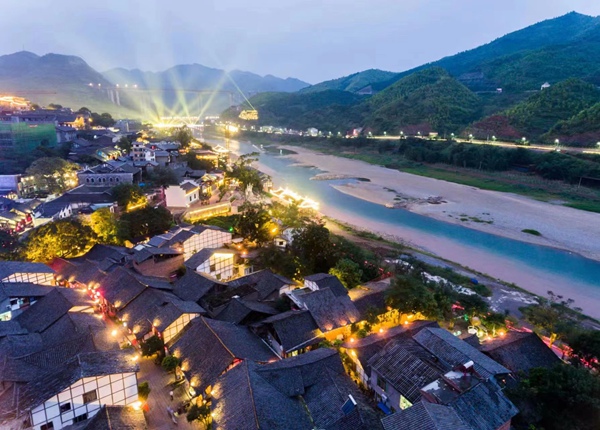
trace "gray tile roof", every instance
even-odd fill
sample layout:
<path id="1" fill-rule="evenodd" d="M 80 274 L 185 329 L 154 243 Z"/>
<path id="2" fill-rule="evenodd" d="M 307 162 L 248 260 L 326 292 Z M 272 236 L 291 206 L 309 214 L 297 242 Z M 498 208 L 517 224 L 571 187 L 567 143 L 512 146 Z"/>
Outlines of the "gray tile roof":
<path id="1" fill-rule="evenodd" d="M 248 325 L 248 324 L 256 322 L 259 320 L 278 313 L 278 311 L 270 305 L 259 302 L 246 300 L 234 297 L 215 318 L 222 321 L 227 321 L 236 324 Z"/>
<path id="2" fill-rule="evenodd" d="M 213 425 L 214 430 L 227 430 L 231 429 L 242 430 L 264 429 L 275 430 L 304 430 L 314 428 L 302 403 L 284 394 L 252 370 L 252 364 L 244 361 L 221 377 L 215 387 L 217 394 L 212 401 L 212 408 L 215 414 Z"/>
<path id="3" fill-rule="evenodd" d="M 309 311 L 319 327 L 324 333 L 334 329 L 345 326 L 354 322 L 358 321 L 360 316 L 358 311 L 348 296 L 337 296 L 328 288 L 327 288 L 303 294 L 299 297 Z"/>
<path id="4" fill-rule="evenodd" d="M 191 192 L 191 191 L 199 189 L 199 186 L 190 182 L 187 181 L 179 185 L 182 190 L 187 193 Z"/>
<path id="5" fill-rule="evenodd" d="M 519 411 L 515 406 L 503 393 L 501 389 L 493 380 L 488 380 L 480 383 L 470 390 L 459 396 L 454 402 L 449 405 L 453 408 L 463 421 L 470 425 L 473 429 L 482 430 L 496 430 L 513 418 Z"/>
<path id="6" fill-rule="evenodd" d="M 209 260 L 211 256 L 215 253 L 216 249 L 210 248 L 205 248 L 197 252 L 184 262 L 184 264 L 188 269 L 195 270 L 202 264 L 208 260 Z"/>
<path id="7" fill-rule="evenodd" d="M 292 310 L 268 318 L 255 325 L 258 326 L 271 326 L 275 332 L 279 342 L 287 353 L 297 349 L 318 343 L 322 340 L 323 334 L 309 312 L 305 310 L 298 311 Z"/>
<path id="8" fill-rule="evenodd" d="M 494 360 L 514 372 L 528 372 L 531 368 L 542 367 L 550 368 L 561 361 L 559 357 L 534 333 L 526 333 L 510 331 L 503 337 L 498 337 L 490 341 L 486 341 L 479 349 Z"/>
<path id="9" fill-rule="evenodd" d="M 23 334 L 28 333 L 26 329 L 22 328 L 18 322 L 13 320 L 7 321 L 0 321 L 0 339 L 6 336 L 18 334 Z"/>
<path id="10" fill-rule="evenodd" d="M 0 281 L 13 274 L 18 273 L 47 273 L 51 274 L 56 273 L 48 265 L 41 263 L 22 262 L 14 261 L 2 261 L 0 264 Z"/>
<path id="11" fill-rule="evenodd" d="M 318 285 L 319 289 L 330 288 L 334 295 L 339 296 L 343 296 L 348 294 L 348 291 L 336 276 L 329 274 L 321 273 L 310 275 L 305 277 L 305 282 L 306 280 L 314 282 Z"/>
<path id="12" fill-rule="evenodd" d="M 476 430 L 465 423 L 461 419 L 451 407 L 442 405 L 434 404 L 424 401 L 420 401 L 409 408 L 385 417 L 381 419 L 384 430 Z"/>
<path id="13" fill-rule="evenodd" d="M 294 282 L 282 276 L 275 274 L 269 270 L 260 270 L 249 275 L 241 277 L 229 282 L 229 285 L 236 287 L 244 285 L 251 285 L 258 293 L 257 300 L 261 301 L 268 300 L 273 300 L 278 298 L 280 289 L 287 285 L 294 285 Z"/>
<path id="14" fill-rule="evenodd" d="M 205 312 L 196 302 L 184 301 L 173 294 L 152 288 L 148 287 L 117 312 L 117 316 L 123 321 L 126 321 L 129 326 L 137 337 L 141 338 L 151 331 L 153 324 L 158 331 L 162 332 L 182 315 L 187 313 L 194 314 L 204 314 Z"/>
<path id="15" fill-rule="evenodd" d="M 182 299 L 193 301 L 198 303 L 205 295 L 216 289 L 220 289 L 223 290 L 227 288 L 227 285 L 214 280 L 192 270 L 187 270 L 185 274 L 174 282 L 173 293 Z"/>
<path id="16" fill-rule="evenodd" d="M 213 409 L 216 415 L 215 428 L 226 429 L 307 429 L 314 428 L 332 430 L 368 430 L 381 428 L 379 421 L 356 386 L 345 373 L 338 352 L 330 349 L 318 349 L 289 359 L 261 365 L 245 361 L 219 378 L 215 388 L 215 396 L 213 400 Z M 348 398 L 351 394 L 359 404 L 356 409 L 346 416 L 341 407 Z"/>
<path id="17" fill-rule="evenodd" d="M 174 249 L 168 248 L 143 247 L 143 248 L 139 250 L 135 250 L 133 256 L 133 261 L 138 264 L 143 262 L 149 259 L 154 257 L 156 255 L 181 255 L 182 252 Z"/>
<path id="18" fill-rule="evenodd" d="M 509 370 L 467 343 L 456 337 L 446 330 L 439 328 L 427 328 L 412 336 L 417 342 L 451 367 L 462 365 L 472 360 L 476 371 L 480 375 L 485 378 L 500 374 L 509 374 Z"/>
<path id="19" fill-rule="evenodd" d="M 14 319 L 24 328 L 31 332 L 40 332 L 46 329 L 60 318 L 72 308 L 78 306 L 84 306 L 91 307 L 93 304 L 87 295 L 85 291 L 66 288 L 57 288 L 52 291 L 43 297 Z"/>
<path id="20" fill-rule="evenodd" d="M 399 393 L 413 403 L 421 399 L 420 389 L 432 382 L 451 369 L 437 360 L 431 354 L 412 339 L 404 338 L 390 342 L 378 353 L 371 358 L 368 363 L 373 372 L 377 372 L 378 378 L 383 377 Z"/>
<path id="21" fill-rule="evenodd" d="M 18 297 L 43 297 L 52 291 L 57 287 L 50 287 L 50 286 L 24 282 L 15 282 L 1 283 L 0 281 L 0 297 L 3 295 L 7 297 L 15 298 Z"/>
<path id="22" fill-rule="evenodd" d="M 147 288 L 137 280 L 135 276 L 125 268 L 118 267 L 113 271 L 107 274 L 100 281 L 100 286 L 98 290 L 102 296 L 110 303 L 118 309 L 122 308 Z"/>
<path id="23" fill-rule="evenodd" d="M 273 352 L 256 336 L 245 327 L 237 326 L 227 322 L 213 320 L 203 317 L 199 317 L 192 321 L 168 346 L 170 351 L 182 359 L 186 374 L 189 380 L 200 380 L 196 391 L 201 392 L 209 386 L 214 384 L 219 376 L 238 359 L 248 359 L 261 362 L 266 362 L 277 358 Z"/>
<path id="24" fill-rule="evenodd" d="M 145 418 L 144 413 L 141 409 L 136 410 L 130 406 L 107 406 L 105 405 L 97 412 L 95 416 L 87 420 L 63 428 L 63 430 L 144 430 L 148 428 Z"/>

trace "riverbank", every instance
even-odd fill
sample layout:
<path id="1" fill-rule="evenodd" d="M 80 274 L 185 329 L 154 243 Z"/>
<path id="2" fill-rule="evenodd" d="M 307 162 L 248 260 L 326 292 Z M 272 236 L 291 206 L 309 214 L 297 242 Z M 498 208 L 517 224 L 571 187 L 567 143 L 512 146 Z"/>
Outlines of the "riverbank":
<path id="1" fill-rule="evenodd" d="M 360 172 L 358 176 L 370 180 L 342 185 L 332 185 L 339 191 L 370 202 L 387 206 L 396 205 L 419 214 L 493 234 L 521 241 L 558 248 L 600 261 L 600 241 L 592 239 L 600 237 L 600 216 L 594 213 L 582 211 L 513 194 L 482 190 L 472 187 L 406 173 L 360 161 L 320 153 L 301 147 L 281 147 L 296 152 L 286 156 L 301 164 L 313 166 L 332 176 L 350 176 L 350 172 Z M 440 203 L 426 203 L 433 197 L 439 198 Z M 526 233 L 522 230 L 538 231 L 540 236 Z"/>
<path id="2" fill-rule="evenodd" d="M 574 306 L 581 307 L 584 313 L 595 318 L 600 318 L 600 290 L 595 274 L 600 272 L 600 264 L 593 260 L 586 260 L 578 256 L 509 239 L 502 238 L 500 234 L 488 234 L 471 229 L 462 221 L 455 224 L 439 221 L 433 217 L 414 214 L 410 211 L 386 209 L 383 202 L 396 199 L 401 184 L 403 193 L 408 195 L 412 175 L 356 160 L 325 155 L 293 146 L 294 155 L 284 158 L 274 154 L 260 158 L 256 167 L 270 175 L 277 186 L 287 186 L 318 200 L 321 205 L 319 211 L 326 216 L 351 226 L 357 230 L 372 232 L 388 241 L 401 244 L 428 255 L 434 255 L 463 267 L 468 271 L 486 274 L 493 279 L 502 279 L 510 292 L 513 284 L 538 296 L 546 296 L 548 289 L 566 298 L 575 300 Z M 331 186 L 350 182 L 342 179 L 335 182 L 307 180 L 321 172 L 310 172 L 309 165 L 329 174 L 354 176 L 369 180 L 356 187 L 363 194 L 353 197 L 357 190 L 349 190 L 345 193 L 338 192 Z M 426 199 L 433 195 L 439 195 L 440 187 L 421 184 L 422 190 L 420 194 L 411 191 L 411 197 Z M 457 184 L 416 176 L 415 190 L 421 181 L 450 186 Z M 249 151 L 243 142 L 231 141 L 234 151 L 243 153 Z M 467 197 L 472 187 L 462 185 L 465 190 L 463 195 Z M 306 169 L 291 167 L 301 163 Z M 399 180 L 405 175 L 409 176 L 405 181 Z M 574 209 L 575 213 L 588 214 Z"/>

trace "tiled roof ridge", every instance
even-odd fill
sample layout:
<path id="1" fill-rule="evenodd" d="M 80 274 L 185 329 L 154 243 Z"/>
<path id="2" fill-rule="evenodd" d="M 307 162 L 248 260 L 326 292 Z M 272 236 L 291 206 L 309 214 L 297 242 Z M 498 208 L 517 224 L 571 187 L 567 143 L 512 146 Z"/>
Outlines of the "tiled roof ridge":
<path id="1" fill-rule="evenodd" d="M 257 429 L 260 429 L 260 426 L 256 409 L 256 403 L 255 405 L 254 395 L 250 378 L 248 365 L 247 360 L 244 360 L 243 364 L 245 368 L 246 378 L 247 378 L 250 395 L 250 399 Z"/>
<path id="2" fill-rule="evenodd" d="M 236 357 L 234 353 L 228 348 L 217 334 L 208 323 L 207 323 L 205 318 L 202 318 L 203 323 L 204 323 L 215 337 L 223 347 L 235 360 Z"/>

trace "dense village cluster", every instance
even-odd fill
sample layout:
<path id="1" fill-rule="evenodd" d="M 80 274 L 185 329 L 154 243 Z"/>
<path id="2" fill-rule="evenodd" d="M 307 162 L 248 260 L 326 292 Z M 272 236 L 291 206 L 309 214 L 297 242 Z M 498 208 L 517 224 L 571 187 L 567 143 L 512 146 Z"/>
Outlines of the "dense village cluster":
<path id="1" fill-rule="evenodd" d="M 67 159 L 41 156 L 24 172 L 0 176 L 0 222 L 3 259 L 0 263 L 0 427 L 13 430 L 159 428 L 158 419 L 205 429 L 260 429 L 509 430 L 520 410 L 506 390 L 518 390 L 529 373 L 558 368 L 561 358 L 533 331 L 507 326 L 508 316 L 494 308 L 482 297 L 491 294 L 484 285 L 460 286 L 464 279 L 444 268 L 436 271 L 413 259 L 389 255 L 387 261 L 343 238 L 334 239 L 313 211 L 315 203 L 289 190 L 272 191 L 271 177 L 253 168 L 254 154 L 233 157 L 227 148 L 200 143 L 187 126 L 160 132 L 126 120 L 116 125 L 111 118 L 84 110 L 36 109 L 5 114 L 5 123 L 37 125 L 36 133 L 45 133 L 49 151 L 69 141 Z M 539 321 L 552 343 L 562 332 L 556 328 L 566 320 L 547 321 L 557 307 L 532 307 L 530 321 Z M 12 146 L 39 145 L 40 135 L 21 134 L 18 127 L 3 135 Z M 589 367 L 598 367 L 595 349 L 588 347 L 570 352 Z M 590 356 L 576 355 L 591 350 Z"/>
<path id="2" fill-rule="evenodd" d="M 534 333 L 511 332 L 481 346 L 475 335 L 462 340 L 437 324 L 408 313 L 378 320 L 368 336 L 356 336 L 356 327 L 364 326 L 373 303 L 385 302 L 382 290 L 351 299 L 345 286 L 333 275 L 321 273 L 305 276 L 302 284 L 265 270 L 255 272 L 229 258 L 228 248 L 237 248 L 231 233 L 218 227 L 183 224 L 132 248 L 97 245 L 78 258 L 58 258 L 49 263 L 2 262 L 0 272 L 2 308 L 9 308 L 9 320 L 0 323 L 2 427 L 12 429 L 95 428 L 96 422 L 127 423 L 135 428 L 152 428 L 153 423 L 143 424 L 143 402 L 138 386 L 147 375 L 139 374 L 143 354 L 160 357 L 163 364 L 171 357 L 177 358 L 171 369 L 178 403 L 173 405 L 173 414 L 185 415 L 192 411 L 214 429 L 311 429 L 413 429 L 417 423 L 427 429 L 455 428 L 460 429 L 508 429 L 518 410 L 502 391 L 533 367 L 550 367 L 560 360 Z"/>

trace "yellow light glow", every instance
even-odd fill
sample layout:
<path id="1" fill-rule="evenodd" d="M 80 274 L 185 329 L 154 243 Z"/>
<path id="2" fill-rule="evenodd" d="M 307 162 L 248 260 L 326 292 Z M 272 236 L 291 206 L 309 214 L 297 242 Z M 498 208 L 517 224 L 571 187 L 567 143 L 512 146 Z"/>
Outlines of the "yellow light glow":
<path id="1" fill-rule="evenodd" d="M 354 338 L 350 338 L 350 342 L 352 343 L 356 340 Z"/>
<path id="2" fill-rule="evenodd" d="M 356 357 L 356 352 L 355 351 L 351 351 L 351 355 L 355 357 Z"/>
<path id="3" fill-rule="evenodd" d="M 131 404 L 131 406 L 132 406 L 134 410 L 140 410 L 142 403 L 141 401 L 137 401 Z"/>
<path id="4" fill-rule="evenodd" d="M 113 337 L 117 335 L 117 330 L 113 330 L 111 333 L 111 334 Z"/>

